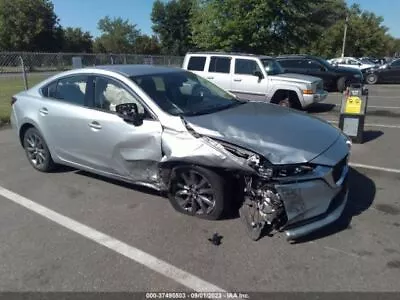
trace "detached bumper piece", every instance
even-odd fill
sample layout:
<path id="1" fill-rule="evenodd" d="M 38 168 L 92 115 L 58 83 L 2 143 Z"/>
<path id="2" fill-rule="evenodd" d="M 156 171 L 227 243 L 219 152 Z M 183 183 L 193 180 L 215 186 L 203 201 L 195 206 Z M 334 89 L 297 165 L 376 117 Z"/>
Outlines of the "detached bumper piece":
<path id="1" fill-rule="evenodd" d="M 320 229 L 328 225 L 333 223 L 340 218 L 346 206 L 348 199 L 348 194 L 347 179 L 341 191 L 333 198 L 327 210 L 324 214 L 290 225 L 285 231 L 286 236 L 288 240 L 294 240 L 307 235 Z"/>

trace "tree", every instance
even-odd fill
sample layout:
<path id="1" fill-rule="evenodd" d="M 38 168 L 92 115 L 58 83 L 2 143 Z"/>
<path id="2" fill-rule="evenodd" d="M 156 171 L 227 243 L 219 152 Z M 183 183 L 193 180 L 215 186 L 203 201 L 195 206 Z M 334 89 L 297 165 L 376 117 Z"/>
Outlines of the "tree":
<path id="1" fill-rule="evenodd" d="M 0 0 L 0 50 L 5 51 L 60 51 L 62 44 L 62 30 L 59 25 L 59 21 L 54 11 L 54 7 L 50 0 Z"/>
<path id="2" fill-rule="evenodd" d="M 140 30 L 136 29 L 136 24 L 131 24 L 128 20 L 124 20 L 120 17 L 112 19 L 107 16 L 98 22 L 98 28 L 102 33 L 100 37 L 96 39 L 94 46 L 96 52 L 119 53 L 133 53 L 136 40 L 140 34 Z"/>
<path id="3" fill-rule="evenodd" d="M 370 12 L 361 10 L 360 5 L 353 5 L 348 10 L 348 16 L 349 16 L 345 50 L 345 56 L 380 56 L 388 54 L 390 43 L 392 38 L 387 34 L 388 29 L 382 25 L 383 18 L 375 15 L 376 14 Z M 345 16 L 343 19 L 337 22 L 326 30 L 325 34 L 320 38 L 314 51 L 325 57 L 335 57 L 340 56 L 342 49 L 343 33 L 345 25 Z"/>
<path id="4" fill-rule="evenodd" d="M 183 55 L 192 48 L 191 37 L 190 19 L 192 8 L 195 3 L 195 0 L 173 0 L 166 3 L 160 0 L 156 0 L 154 3 L 151 15 L 151 19 L 153 23 L 152 29 L 158 36 L 160 40 L 162 51 L 164 54 Z"/>
<path id="5" fill-rule="evenodd" d="M 197 8 L 193 10 L 193 16 L 191 20 L 192 32 L 192 39 L 198 48 L 210 50 L 230 50 L 269 54 L 292 53 L 298 52 L 309 44 L 318 39 L 322 32 L 337 21 L 346 7 L 344 0 L 321 0 L 317 2 L 310 0 L 250 0 L 246 1 L 236 0 L 201 0 Z"/>
<path id="6" fill-rule="evenodd" d="M 63 46 L 62 50 L 65 52 L 72 52 L 76 53 L 81 52 L 89 53 L 93 51 L 93 42 L 92 37 L 89 32 L 85 32 L 80 28 L 76 28 L 68 27 L 63 30 Z"/>
<path id="7" fill-rule="evenodd" d="M 151 37 L 147 35 L 140 35 L 136 40 L 135 45 L 136 53 L 141 54 L 147 54 L 151 55 L 152 54 L 160 54 L 161 50 L 160 44 L 156 36 Z"/>

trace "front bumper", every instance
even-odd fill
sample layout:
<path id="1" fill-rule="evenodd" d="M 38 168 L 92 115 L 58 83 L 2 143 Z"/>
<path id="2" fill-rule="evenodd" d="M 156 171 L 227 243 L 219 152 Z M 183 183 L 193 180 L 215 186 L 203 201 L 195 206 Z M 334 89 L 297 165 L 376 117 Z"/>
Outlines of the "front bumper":
<path id="1" fill-rule="evenodd" d="M 318 103 L 326 99 L 328 95 L 328 92 L 324 90 L 320 91 L 318 91 L 314 94 L 303 94 L 304 102 L 305 105 L 303 106 L 308 106 L 315 103 Z"/>
<path id="2" fill-rule="evenodd" d="M 349 168 L 347 163 L 348 157 L 346 157 L 333 168 L 325 167 L 320 167 L 317 172 L 319 175 L 309 180 L 305 180 L 301 182 L 284 183 L 275 186 L 284 204 L 287 218 L 287 223 L 282 229 L 286 234 L 288 240 L 292 240 L 309 234 L 339 219 L 342 214 L 347 202 L 348 194 L 348 178 Z"/>

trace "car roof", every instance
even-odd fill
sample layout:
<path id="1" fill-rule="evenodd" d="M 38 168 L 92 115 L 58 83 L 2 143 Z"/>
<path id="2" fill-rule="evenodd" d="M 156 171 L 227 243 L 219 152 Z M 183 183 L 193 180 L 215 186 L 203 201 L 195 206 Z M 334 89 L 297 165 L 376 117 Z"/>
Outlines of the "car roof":
<path id="1" fill-rule="evenodd" d="M 268 58 L 272 59 L 275 57 L 266 55 L 260 55 L 252 53 L 233 52 L 215 51 L 196 51 L 194 52 L 189 52 L 185 55 L 225 55 L 240 56 L 253 57 L 262 59 L 264 58 Z"/>
<path id="2" fill-rule="evenodd" d="M 93 70 L 99 69 L 97 70 L 104 70 L 109 71 L 116 72 L 127 77 L 145 75 L 158 74 L 176 72 L 180 72 L 185 71 L 180 68 L 175 67 L 159 66 L 155 65 L 137 64 L 126 65 L 118 64 L 113 65 L 102 65 L 91 67 L 89 68 Z"/>
<path id="3" fill-rule="evenodd" d="M 311 59 L 321 59 L 321 58 L 316 56 L 304 54 L 290 54 L 288 55 L 280 55 L 275 58 L 280 59 Z"/>

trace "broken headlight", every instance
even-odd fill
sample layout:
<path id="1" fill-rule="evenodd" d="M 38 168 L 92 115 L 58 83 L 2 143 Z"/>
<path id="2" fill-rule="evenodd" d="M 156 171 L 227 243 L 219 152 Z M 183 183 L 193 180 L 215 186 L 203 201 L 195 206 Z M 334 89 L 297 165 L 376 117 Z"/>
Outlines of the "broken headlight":
<path id="1" fill-rule="evenodd" d="M 299 176 L 306 175 L 312 172 L 313 172 L 314 168 L 312 165 L 286 165 L 284 166 L 259 166 L 257 171 L 261 177 L 268 178 L 279 178 L 294 177 Z"/>

